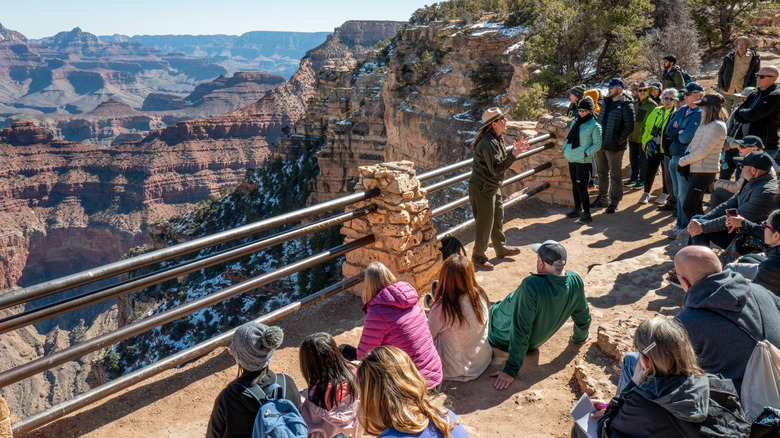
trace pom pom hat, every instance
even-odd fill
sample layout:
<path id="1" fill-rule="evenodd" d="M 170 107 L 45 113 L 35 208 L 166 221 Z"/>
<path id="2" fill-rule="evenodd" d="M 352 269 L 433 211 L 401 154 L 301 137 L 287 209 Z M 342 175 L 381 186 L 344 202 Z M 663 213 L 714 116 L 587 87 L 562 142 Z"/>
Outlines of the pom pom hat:
<path id="1" fill-rule="evenodd" d="M 249 322 L 239 327 L 234 333 L 229 350 L 241 367 L 248 371 L 258 371 L 267 367 L 275 349 L 279 347 L 283 341 L 283 332 L 280 327 L 273 326 L 269 327 L 261 323 L 253 322 Z"/>

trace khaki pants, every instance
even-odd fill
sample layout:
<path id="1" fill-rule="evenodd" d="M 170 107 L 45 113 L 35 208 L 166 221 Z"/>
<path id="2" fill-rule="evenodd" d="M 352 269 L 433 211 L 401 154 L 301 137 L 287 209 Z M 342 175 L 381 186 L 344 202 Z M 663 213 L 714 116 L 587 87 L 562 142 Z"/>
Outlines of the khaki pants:
<path id="1" fill-rule="evenodd" d="M 721 92 L 725 100 L 724 106 L 723 107 L 729 115 L 737 106 L 739 106 L 742 102 L 742 98 L 739 96 L 728 94 Z"/>
<path id="2" fill-rule="evenodd" d="M 617 206 L 622 199 L 623 194 L 622 177 L 622 161 L 624 150 L 615 151 L 602 149 L 596 152 L 595 157 L 599 176 L 598 182 L 599 197 L 606 200 L 609 193 L 609 204 Z"/>
<path id="3" fill-rule="evenodd" d="M 506 244 L 506 240 L 503 228 L 504 213 L 503 208 L 503 198 L 500 189 L 493 191 L 485 191 L 478 189 L 475 185 L 469 183 L 469 197 L 475 222 L 475 241 L 472 253 L 472 261 L 482 263 L 488 260 L 486 253 L 489 238 L 492 242 L 497 256 L 502 258 L 510 249 Z"/>

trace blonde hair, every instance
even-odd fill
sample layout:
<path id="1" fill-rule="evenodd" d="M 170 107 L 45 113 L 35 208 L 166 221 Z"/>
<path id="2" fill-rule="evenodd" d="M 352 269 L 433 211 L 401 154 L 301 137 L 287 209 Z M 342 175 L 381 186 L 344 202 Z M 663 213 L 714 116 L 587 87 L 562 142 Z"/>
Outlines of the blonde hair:
<path id="1" fill-rule="evenodd" d="M 364 304 L 369 302 L 380 290 L 392 284 L 397 282 L 395 275 L 383 264 L 379 262 L 371 262 L 365 270 L 364 281 L 364 285 L 362 297 Z"/>
<path id="2" fill-rule="evenodd" d="M 371 350 L 363 359 L 358 368 L 357 376 L 360 402 L 359 409 L 359 421 L 368 434 L 379 435 L 389 428 L 393 428 L 403 433 L 412 434 L 420 433 L 427 428 L 430 421 L 447 438 L 451 438 L 450 432 L 458 423 L 450 424 L 447 420 L 448 410 L 435 407 L 428 395 L 426 382 L 408 355 L 401 349 L 391 346 L 380 346 Z"/>
<path id="3" fill-rule="evenodd" d="M 656 316 L 642 322 L 637 328 L 634 339 L 634 347 L 648 360 L 648 376 L 662 375 L 667 376 L 690 375 L 704 375 L 704 371 L 699 367 L 698 362 L 687 332 L 677 320 Z M 654 342 L 655 346 L 648 348 Z"/>

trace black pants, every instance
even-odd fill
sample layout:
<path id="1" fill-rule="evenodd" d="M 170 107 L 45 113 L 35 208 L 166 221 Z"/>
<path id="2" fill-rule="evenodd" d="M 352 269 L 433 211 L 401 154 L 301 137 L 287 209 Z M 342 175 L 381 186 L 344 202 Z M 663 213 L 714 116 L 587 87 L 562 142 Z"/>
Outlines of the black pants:
<path id="1" fill-rule="evenodd" d="M 734 194 L 722 188 L 716 188 L 712 193 L 710 197 L 710 208 L 713 209 L 722 203 L 728 201 Z"/>
<path id="2" fill-rule="evenodd" d="M 728 233 L 728 231 L 717 231 L 719 232 L 705 233 L 695 236 L 690 239 L 689 244 L 709 247 L 711 242 L 712 243 L 725 250 L 731 243 L 737 235 L 736 233 Z"/>
<path id="3" fill-rule="evenodd" d="M 682 209 L 687 222 L 689 223 L 693 216 L 703 214 L 702 202 L 704 194 L 708 187 L 715 181 L 717 173 L 697 173 L 692 172 L 688 180 L 688 187 L 686 192 Z"/>
<path id="4" fill-rule="evenodd" d="M 725 169 L 721 169 L 719 177 L 721 179 L 730 180 L 736 169 L 736 164 L 732 159 L 738 155 L 738 149 L 732 148 L 725 151 L 724 156 L 727 167 Z"/>
<path id="5" fill-rule="evenodd" d="M 663 167 L 664 155 L 660 153 L 654 155 L 647 158 L 647 165 L 644 182 L 644 192 L 649 194 L 652 190 L 652 187 L 659 167 L 662 167 L 662 174 L 663 176 Z M 665 182 L 663 185 L 663 193 L 667 193 Z M 662 181 L 666 181 L 662 177 Z"/>
<path id="6" fill-rule="evenodd" d="M 590 163 L 569 163 L 569 169 L 572 182 L 572 190 L 575 208 L 578 209 L 582 208 L 586 214 L 590 212 L 588 188 L 587 186 L 591 176 L 592 164 Z"/>

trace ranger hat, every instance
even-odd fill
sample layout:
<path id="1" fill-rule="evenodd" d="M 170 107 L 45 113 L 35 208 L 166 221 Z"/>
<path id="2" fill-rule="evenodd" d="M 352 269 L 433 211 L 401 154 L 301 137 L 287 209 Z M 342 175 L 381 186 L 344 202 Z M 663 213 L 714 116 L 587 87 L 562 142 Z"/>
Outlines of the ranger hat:
<path id="1" fill-rule="evenodd" d="M 565 249 L 559 242 L 552 240 L 548 240 L 542 243 L 537 243 L 532 246 L 532 250 L 538 254 L 539 259 L 549 265 L 553 265 L 557 262 L 561 264 L 565 264 L 567 260 L 567 254 Z"/>
<path id="2" fill-rule="evenodd" d="M 769 155 L 762 151 L 754 151 L 743 157 L 734 157 L 733 161 L 739 165 L 750 166 L 763 171 L 769 171 L 773 166 L 773 159 Z"/>
<path id="3" fill-rule="evenodd" d="M 739 41 L 746 41 L 748 46 L 748 47 L 752 47 L 752 40 L 748 37 L 743 35 L 736 38 L 736 40 L 734 42 L 735 46 Z"/>
<path id="4" fill-rule="evenodd" d="M 503 117 L 506 119 L 507 117 L 501 110 L 500 108 L 496 107 L 491 107 L 484 112 L 482 116 L 483 125 L 479 128 L 482 129 L 489 125 L 493 122 Z"/>

